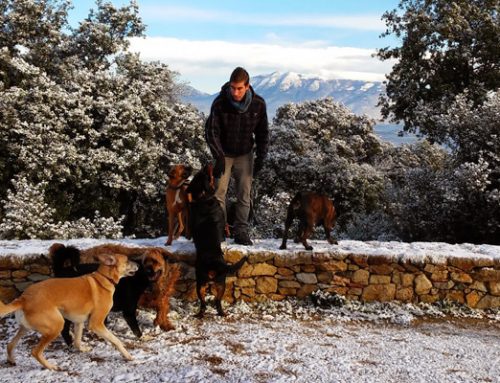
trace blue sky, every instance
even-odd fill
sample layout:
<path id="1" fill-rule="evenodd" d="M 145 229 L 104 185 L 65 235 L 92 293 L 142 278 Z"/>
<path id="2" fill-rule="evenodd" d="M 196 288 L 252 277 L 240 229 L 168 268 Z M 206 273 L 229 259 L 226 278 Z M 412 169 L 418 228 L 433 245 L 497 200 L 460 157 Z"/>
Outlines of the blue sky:
<path id="1" fill-rule="evenodd" d="M 383 12 L 396 8 L 398 0 L 354 0 L 348 1 L 328 0 L 256 0 L 245 2 L 232 1 L 152 0 L 138 0 L 140 15 L 147 26 L 146 38 L 131 40 L 131 49 L 140 52 L 142 59 L 162 61 L 181 74 L 180 79 L 188 82 L 197 89 L 211 93 L 216 92 L 226 80 L 234 67 L 243 66 L 253 75 L 290 71 L 325 78 L 346 78 L 379 81 L 389 72 L 393 62 L 381 62 L 371 56 L 375 49 L 396 44 L 392 38 L 380 39 L 379 35 L 386 29 L 381 19 Z M 73 0 L 74 9 L 70 13 L 70 22 L 74 25 L 88 15 L 89 9 L 95 7 L 95 0 Z M 122 6 L 130 2 L 122 0 L 110 0 L 115 6 Z"/>

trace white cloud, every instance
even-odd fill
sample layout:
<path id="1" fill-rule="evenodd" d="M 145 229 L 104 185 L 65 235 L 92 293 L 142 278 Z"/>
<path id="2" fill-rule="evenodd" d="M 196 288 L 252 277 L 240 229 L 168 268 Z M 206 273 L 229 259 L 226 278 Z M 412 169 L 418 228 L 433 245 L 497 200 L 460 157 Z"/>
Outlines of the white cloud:
<path id="1" fill-rule="evenodd" d="M 328 79 L 339 78 L 356 79 L 370 81 L 384 81 L 384 75 L 389 72 L 394 62 L 382 62 L 372 56 L 375 50 L 349 47 L 339 47 L 314 44 L 293 45 L 257 43 L 239 43 L 220 41 L 201 41 L 162 37 L 131 38 L 131 50 L 140 53 L 142 58 L 148 61 L 156 60 L 168 64 L 170 68 L 177 71 L 196 88 L 208 92 L 215 92 L 227 79 L 232 70 L 237 66 L 243 66 L 253 75 L 270 73 L 276 71 L 284 72 L 291 71 L 307 75 L 316 75 Z"/>
<path id="2" fill-rule="evenodd" d="M 384 31 L 385 27 L 380 15 L 335 15 L 311 14 L 290 14 L 282 13 L 277 16 L 275 15 L 252 13 L 241 13 L 188 7 L 163 5 L 143 5 L 141 8 L 141 15 L 148 20 L 167 21 L 173 21 L 178 22 L 182 20 L 193 23 L 198 22 L 211 22 L 219 24 L 228 24 L 260 26 L 279 26 L 340 28 L 354 30 Z"/>

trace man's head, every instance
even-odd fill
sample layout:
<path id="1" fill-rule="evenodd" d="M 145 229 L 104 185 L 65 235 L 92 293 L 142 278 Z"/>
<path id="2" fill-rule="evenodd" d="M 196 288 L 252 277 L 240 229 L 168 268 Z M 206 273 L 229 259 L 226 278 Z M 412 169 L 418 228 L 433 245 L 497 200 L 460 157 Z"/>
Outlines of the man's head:
<path id="1" fill-rule="evenodd" d="M 249 80 L 250 80 L 248 72 L 242 67 L 238 67 L 234 69 L 230 77 L 230 89 L 231 95 L 234 101 L 238 102 L 242 101 L 245 96 L 246 92 L 249 88 Z"/>

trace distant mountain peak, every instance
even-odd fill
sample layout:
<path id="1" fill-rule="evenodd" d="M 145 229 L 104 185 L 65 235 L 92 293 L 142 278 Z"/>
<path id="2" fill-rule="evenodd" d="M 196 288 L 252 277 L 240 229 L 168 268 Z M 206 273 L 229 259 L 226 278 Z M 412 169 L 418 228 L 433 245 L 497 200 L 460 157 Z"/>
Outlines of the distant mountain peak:
<path id="1" fill-rule="evenodd" d="M 357 114 L 365 114 L 376 119 L 380 118 L 380 111 L 376 105 L 380 94 L 384 88 L 382 82 L 336 79 L 325 79 L 316 75 L 307 75 L 294 72 L 283 72 L 276 71 L 268 74 L 252 76 L 251 81 L 253 89 L 266 100 L 269 117 L 273 116 L 277 108 L 284 104 L 292 102 L 296 103 L 330 97 L 345 105 Z M 204 113 L 208 113 L 211 103 L 217 94 L 207 95 L 194 93 L 183 98 L 197 107 Z"/>

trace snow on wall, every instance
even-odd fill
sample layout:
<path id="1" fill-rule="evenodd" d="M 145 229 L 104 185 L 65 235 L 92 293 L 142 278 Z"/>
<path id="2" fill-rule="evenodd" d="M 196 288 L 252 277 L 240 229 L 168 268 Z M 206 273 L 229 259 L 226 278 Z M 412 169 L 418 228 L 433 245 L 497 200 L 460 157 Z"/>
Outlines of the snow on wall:
<path id="1" fill-rule="evenodd" d="M 253 247 L 236 246 L 231 242 L 224 244 L 226 260 L 232 263 L 248 255 L 247 261 L 234 277 L 228 277 L 225 300 L 232 302 L 239 300 L 250 301 L 267 299 L 280 300 L 290 297 L 305 298 L 315 291 L 344 296 L 351 300 L 384 302 L 395 300 L 408 303 L 450 301 L 481 309 L 500 307 L 500 246 L 466 244 L 375 242 L 341 241 L 339 245 L 330 245 L 323 241 L 311 241 L 315 251 L 305 251 L 301 244 L 290 244 L 288 250 L 278 250 L 279 240 L 256 240 Z M 47 278 L 51 275 L 50 260 L 45 256 L 50 245 L 56 241 L 33 241 L 0 241 L 0 299 L 7 300 L 16 296 L 31 283 Z M 173 258 L 182 263 L 183 273 L 176 286 L 178 296 L 188 300 L 195 300 L 194 246 L 190 241 L 179 240 L 170 249 Z M 131 239 L 116 241 L 84 239 L 60 242 L 82 248 L 86 248 L 108 242 L 120 243 L 131 246 L 163 246 L 165 237 L 151 240 Z"/>

